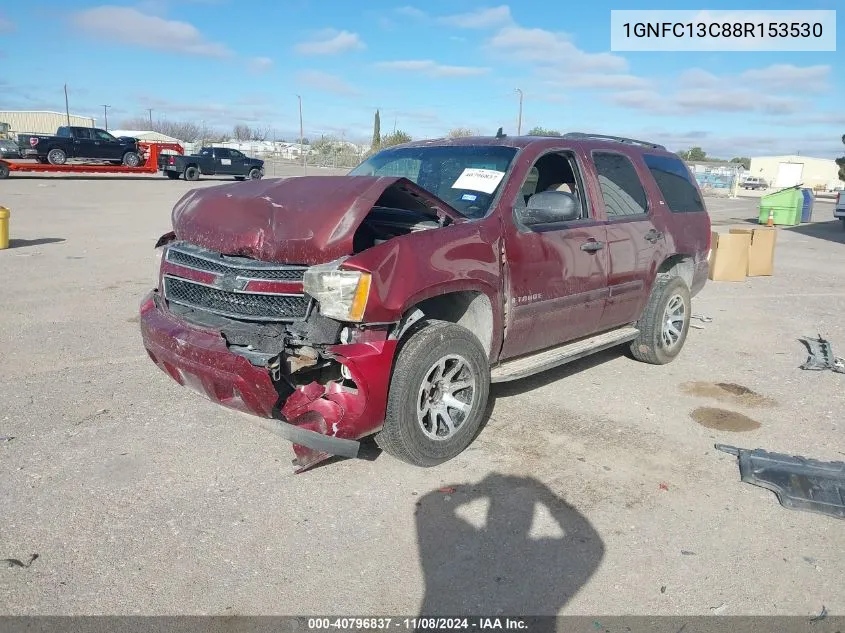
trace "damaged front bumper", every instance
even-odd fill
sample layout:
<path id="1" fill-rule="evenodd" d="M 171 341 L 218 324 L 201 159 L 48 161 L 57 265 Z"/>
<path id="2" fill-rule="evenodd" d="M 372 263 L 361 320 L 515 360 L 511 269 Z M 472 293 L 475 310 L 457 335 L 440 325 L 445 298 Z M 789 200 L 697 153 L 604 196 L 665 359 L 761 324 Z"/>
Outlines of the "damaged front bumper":
<path id="1" fill-rule="evenodd" d="M 273 380 L 270 369 L 254 365 L 245 356 L 231 352 L 220 332 L 189 323 L 170 312 L 155 291 L 147 295 L 141 304 L 140 321 L 143 343 L 150 357 L 156 365 L 180 384 L 191 388 L 213 401 L 229 408 L 256 416 L 260 426 L 292 442 L 299 472 L 332 456 L 356 457 L 360 439 L 380 430 L 384 420 L 389 382 L 396 341 L 384 337 L 370 336 L 366 343 L 352 343 L 329 346 L 325 352 L 343 366 L 348 381 L 311 382 L 293 387 Z"/>

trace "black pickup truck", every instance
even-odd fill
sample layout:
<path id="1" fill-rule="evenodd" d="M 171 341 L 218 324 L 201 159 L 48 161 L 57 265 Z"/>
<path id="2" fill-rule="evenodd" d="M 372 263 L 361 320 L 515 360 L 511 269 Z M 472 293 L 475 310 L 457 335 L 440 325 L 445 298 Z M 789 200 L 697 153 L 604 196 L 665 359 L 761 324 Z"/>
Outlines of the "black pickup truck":
<path id="1" fill-rule="evenodd" d="M 248 157 L 241 152 L 235 149 L 215 147 L 204 147 L 198 154 L 184 155 L 163 155 L 159 156 L 158 166 L 163 175 L 171 179 L 177 179 L 182 176 L 189 181 L 197 181 L 201 175 L 229 175 L 234 176 L 235 180 L 256 179 L 262 178 L 264 174 L 264 161 Z"/>
<path id="2" fill-rule="evenodd" d="M 138 146 L 137 139 L 126 137 L 116 137 L 104 130 L 97 128 L 70 126 L 62 126 L 57 129 L 56 135 L 38 135 L 22 134 L 18 135 L 18 147 L 23 158 L 36 158 L 39 162 L 62 166 L 70 159 L 75 159 L 122 164 L 131 167 L 137 167 L 143 162 Z"/>

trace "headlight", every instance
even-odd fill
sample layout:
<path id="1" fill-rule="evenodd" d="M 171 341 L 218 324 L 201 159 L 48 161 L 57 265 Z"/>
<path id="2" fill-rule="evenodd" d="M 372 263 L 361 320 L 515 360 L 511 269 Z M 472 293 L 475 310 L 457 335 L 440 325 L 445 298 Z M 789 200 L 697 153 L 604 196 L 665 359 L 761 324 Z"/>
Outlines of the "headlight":
<path id="1" fill-rule="evenodd" d="M 163 256 L 166 246 L 161 246 L 155 249 L 154 274 L 153 280 L 154 278 L 153 288 L 158 288 L 160 279 L 160 274 Z"/>
<path id="2" fill-rule="evenodd" d="M 365 272 L 340 269 L 341 260 L 314 266 L 307 269 L 304 275 L 303 284 L 304 291 L 315 299 L 319 303 L 321 315 L 343 321 L 360 322 L 363 318 L 370 290 L 371 280 L 371 275 Z"/>

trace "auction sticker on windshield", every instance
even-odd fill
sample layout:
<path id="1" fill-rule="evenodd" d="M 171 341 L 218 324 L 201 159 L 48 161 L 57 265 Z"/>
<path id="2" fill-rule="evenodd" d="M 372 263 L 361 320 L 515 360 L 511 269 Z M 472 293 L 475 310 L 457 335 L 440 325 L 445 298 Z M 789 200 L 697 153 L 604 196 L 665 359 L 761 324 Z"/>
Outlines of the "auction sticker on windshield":
<path id="1" fill-rule="evenodd" d="M 461 189 L 477 191 L 489 194 L 493 193 L 505 174 L 505 172 L 495 170 L 472 168 L 466 168 L 457 179 L 452 186 L 453 189 Z"/>

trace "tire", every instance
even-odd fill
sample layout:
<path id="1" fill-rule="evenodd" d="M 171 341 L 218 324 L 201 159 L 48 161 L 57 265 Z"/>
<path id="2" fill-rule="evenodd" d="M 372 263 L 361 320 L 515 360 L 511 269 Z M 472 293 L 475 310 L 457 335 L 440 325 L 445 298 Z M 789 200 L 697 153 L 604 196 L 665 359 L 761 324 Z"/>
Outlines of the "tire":
<path id="1" fill-rule="evenodd" d="M 257 180 L 261 179 L 262 176 L 260 171 L 258 168 L 254 168 L 250 170 L 248 174 L 248 178 L 252 180 Z"/>
<path id="2" fill-rule="evenodd" d="M 180 175 L 178 172 L 170 171 L 166 171 L 163 173 L 165 173 L 168 179 L 174 180 L 179 179 Z"/>
<path id="3" fill-rule="evenodd" d="M 431 320 L 423 323 L 399 348 L 391 378 L 384 427 L 375 436 L 376 442 L 385 452 L 398 459 L 416 466 L 431 467 L 450 460 L 462 452 L 475 438 L 483 422 L 490 390 L 490 372 L 488 358 L 475 336 L 466 328 L 447 322 Z M 444 404 L 440 387 L 431 384 L 439 375 L 446 386 L 471 382 L 471 386 L 460 387 L 451 392 L 452 402 L 469 406 L 461 416 L 461 409 Z M 423 404 L 426 394 L 434 398 L 435 406 L 443 411 L 432 411 L 431 399 Z M 447 417 L 452 423 L 451 432 L 444 422 Z"/>
<path id="4" fill-rule="evenodd" d="M 67 160 L 67 156 L 65 151 L 59 148 L 54 148 L 49 150 L 47 154 L 47 162 L 53 165 L 64 165 Z"/>
<path id="5" fill-rule="evenodd" d="M 194 166 L 189 166 L 185 168 L 184 174 L 185 180 L 190 181 L 195 181 L 199 180 L 200 173 L 198 167 Z"/>
<path id="6" fill-rule="evenodd" d="M 40 164 L 48 164 L 48 161 L 46 157 L 36 157 L 36 161 Z"/>
<path id="7" fill-rule="evenodd" d="M 10 170 L 7 164 L 0 164 L 0 179 L 4 179 L 9 177 Z"/>
<path id="8" fill-rule="evenodd" d="M 236 176 L 233 178 L 237 181 L 243 181 L 247 178 L 244 176 Z"/>
<path id="9" fill-rule="evenodd" d="M 128 167 L 137 167 L 141 165 L 141 158 L 137 152 L 129 151 L 124 154 L 122 158 L 122 164 Z"/>
<path id="10" fill-rule="evenodd" d="M 679 354 L 685 342 L 689 328 L 691 313 L 691 302 L 689 289 L 682 278 L 658 275 L 647 304 L 638 325 L 640 335 L 630 343 L 630 351 L 634 358 L 645 363 L 660 365 L 669 363 Z M 668 327 L 669 316 L 673 317 L 675 335 Z M 681 324 L 678 330 L 677 323 Z"/>

